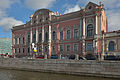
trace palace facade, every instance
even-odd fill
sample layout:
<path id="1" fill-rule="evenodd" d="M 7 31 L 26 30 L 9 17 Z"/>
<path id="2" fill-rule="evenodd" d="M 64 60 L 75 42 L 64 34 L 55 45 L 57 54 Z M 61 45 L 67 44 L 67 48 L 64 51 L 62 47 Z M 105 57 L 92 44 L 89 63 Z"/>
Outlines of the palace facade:
<path id="1" fill-rule="evenodd" d="M 49 55 L 47 56 L 56 55 L 60 55 L 64 56 L 71 55 L 76 55 L 85 56 L 88 54 L 97 55 L 102 53 L 103 52 L 103 48 L 101 47 L 102 43 L 101 36 L 99 35 L 102 35 L 102 32 L 106 33 L 108 32 L 108 28 L 107 19 L 105 13 L 104 5 L 100 3 L 99 5 L 91 2 L 89 2 L 85 7 L 78 11 L 62 15 L 61 15 L 57 12 L 55 13 L 47 9 L 41 9 L 37 10 L 34 14 L 30 16 L 30 21 L 25 24 L 17 26 L 14 26 L 12 29 L 12 52 L 16 57 L 21 56 L 19 57 L 32 56 L 34 53 L 32 49 L 32 45 L 30 44 L 34 43 L 37 48 L 37 54 L 40 55 Z"/>

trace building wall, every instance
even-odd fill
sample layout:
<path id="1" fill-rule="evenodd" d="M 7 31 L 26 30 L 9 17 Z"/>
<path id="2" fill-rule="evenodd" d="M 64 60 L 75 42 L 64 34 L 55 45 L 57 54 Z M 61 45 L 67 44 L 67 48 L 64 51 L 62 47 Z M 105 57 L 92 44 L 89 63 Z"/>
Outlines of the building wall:
<path id="1" fill-rule="evenodd" d="M 97 52 L 95 53 L 99 53 L 101 52 L 101 48 L 100 46 L 96 46 L 96 48 L 93 47 L 94 35 L 99 35 L 103 29 L 106 33 L 107 32 L 107 28 L 106 17 L 104 13 L 104 7 L 103 5 L 99 5 L 89 2 L 85 7 L 85 9 L 81 9 L 81 10 L 76 12 L 70 13 L 63 15 L 56 15 L 51 11 L 47 9 L 41 9 L 37 11 L 30 17 L 31 19 L 29 22 L 23 25 L 13 27 L 12 32 L 13 36 L 12 38 L 13 42 L 12 47 L 13 54 L 17 56 L 32 56 L 35 54 L 32 49 L 32 45 L 30 44 L 35 43 L 36 46 L 38 50 L 37 53 L 37 55 L 43 55 L 47 54 L 48 56 L 55 55 L 64 55 L 62 56 L 70 55 L 74 55 L 87 56 L 85 55 L 90 54 L 94 55 L 95 49 L 98 49 L 96 50 Z M 25 44 L 19 44 L 19 39 L 20 37 L 22 43 L 23 38 L 22 40 L 23 35 L 25 39 Z M 101 45 L 101 40 L 100 42 L 99 37 L 97 37 L 97 41 L 96 43 L 97 45 Z M 67 37 L 67 31 L 70 30 L 70 39 L 66 39 Z M 42 33 L 42 40 L 40 43 L 39 38 L 39 33 Z M 60 40 L 60 33 L 63 34 L 63 39 L 64 40 Z M 53 31 L 55 31 L 55 40 L 51 39 L 53 38 Z M 70 45 L 70 51 L 67 51 L 67 45 Z M 28 34 L 29 36 L 30 43 L 28 45 Z M 17 43 L 15 46 L 15 38 L 17 38 Z M 37 38 L 36 39 L 35 42 L 32 41 L 34 41 L 33 36 Z M 53 46 L 55 46 L 55 51 L 52 50 Z M 61 52 L 60 49 L 61 49 L 60 46 L 62 47 L 63 45 L 63 49 Z M 45 41 L 46 37 L 47 35 L 48 41 Z M 25 49 L 24 54 L 23 52 L 23 48 Z M 28 53 L 28 48 L 30 48 L 30 50 Z M 15 52 L 15 49 L 17 49 L 17 52 Z M 91 29 L 92 26 L 92 32 L 90 31 Z M 74 47 L 76 47 L 75 51 L 74 48 Z M 89 26 L 89 31 L 88 29 Z M 20 52 L 19 50 L 20 47 Z M 89 47 L 88 45 L 89 43 Z M 93 8 L 90 8 L 91 7 Z M 63 33 L 62 32 L 63 30 Z M 35 36 L 34 35 L 35 33 Z M 40 50 L 42 51 L 39 51 Z"/>

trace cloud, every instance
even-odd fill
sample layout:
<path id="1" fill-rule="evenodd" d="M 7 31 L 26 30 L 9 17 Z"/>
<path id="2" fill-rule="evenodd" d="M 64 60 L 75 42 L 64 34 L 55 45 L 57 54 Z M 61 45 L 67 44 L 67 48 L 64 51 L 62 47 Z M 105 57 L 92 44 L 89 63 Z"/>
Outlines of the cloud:
<path id="1" fill-rule="evenodd" d="M 77 11 L 80 10 L 80 9 L 79 5 L 75 5 L 74 7 L 67 8 L 64 13 L 64 14 Z"/>
<path id="2" fill-rule="evenodd" d="M 2 18 L 4 19 L 0 20 L 0 26 L 2 26 L 5 32 L 9 32 L 9 31 L 13 26 L 17 26 L 18 25 L 23 24 L 23 22 L 15 19 L 12 17 L 8 17 L 6 18 Z"/>
<path id="3" fill-rule="evenodd" d="M 10 7 L 12 5 L 10 4 L 16 3 L 21 1 L 18 0 L 0 0 L 0 9 L 5 9 Z"/>
<path id="4" fill-rule="evenodd" d="M 5 32 L 9 32 L 12 27 L 13 26 L 17 24 L 23 24 L 23 22 L 15 19 L 16 18 L 10 17 L 8 17 L 8 15 L 6 11 L 7 8 L 10 8 L 11 5 L 15 3 L 18 3 L 20 1 L 16 0 L 1 0 L 0 5 L 0 27 L 2 27 L 3 28 Z"/>
<path id="5" fill-rule="evenodd" d="M 25 6 L 26 4 L 28 8 L 34 9 L 47 8 L 52 6 L 52 4 L 57 0 L 25 0 Z"/>
<path id="6" fill-rule="evenodd" d="M 107 12 L 108 18 L 108 30 L 111 31 L 120 30 L 120 21 L 119 23 L 120 19 L 120 11 L 117 12 L 113 10 L 111 10 Z"/>

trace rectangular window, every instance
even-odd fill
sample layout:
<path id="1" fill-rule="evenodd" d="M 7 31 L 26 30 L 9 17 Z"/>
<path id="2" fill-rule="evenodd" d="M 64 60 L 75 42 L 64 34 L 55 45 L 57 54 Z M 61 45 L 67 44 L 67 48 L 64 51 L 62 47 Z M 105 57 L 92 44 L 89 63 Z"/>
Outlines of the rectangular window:
<path id="1" fill-rule="evenodd" d="M 33 34 L 33 43 L 37 42 L 36 41 L 36 34 Z"/>
<path id="2" fill-rule="evenodd" d="M 42 33 L 39 33 L 39 42 L 43 41 L 42 40 Z"/>
<path id="3" fill-rule="evenodd" d="M 24 52 L 24 47 L 23 49 L 23 54 Z"/>
<path id="4" fill-rule="evenodd" d="M 30 48 L 28 48 L 28 53 L 30 53 Z"/>
<path id="5" fill-rule="evenodd" d="M 52 36 L 53 40 L 56 40 L 56 33 L 57 32 L 53 31 Z"/>
<path id="6" fill-rule="evenodd" d="M 15 53 L 17 53 L 17 49 L 15 49 Z"/>
<path id="7" fill-rule="evenodd" d="M 70 34 L 71 34 L 69 29 L 68 31 L 67 29 L 67 39 L 70 39 Z"/>
<path id="8" fill-rule="evenodd" d="M 48 42 L 49 39 L 49 35 L 47 31 L 44 36 L 45 41 Z"/>
<path id="9" fill-rule="evenodd" d="M 45 52 L 48 52 L 48 46 L 45 46 Z"/>
<path id="10" fill-rule="evenodd" d="M 79 30 L 78 29 L 74 29 L 74 39 L 80 38 L 79 37 Z"/>
<path id="11" fill-rule="evenodd" d="M 17 38 L 15 38 L 15 44 L 17 44 Z"/>
<path id="12" fill-rule="evenodd" d="M 20 47 L 19 49 L 19 54 L 20 52 Z"/>
<path id="13" fill-rule="evenodd" d="M 28 45 L 30 42 L 30 35 L 28 35 Z"/>
<path id="14" fill-rule="evenodd" d="M 42 47 L 40 45 L 39 50 L 39 52 L 42 52 Z"/>
<path id="15" fill-rule="evenodd" d="M 55 51 L 55 46 L 52 46 L 52 51 Z"/>
<path id="16" fill-rule="evenodd" d="M 87 49 L 88 51 L 92 51 L 93 49 L 93 44 L 92 43 L 88 43 L 87 45 Z"/>
<path id="17" fill-rule="evenodd" d="M 24 35 L 23 37 L 23 45 L 24 43 Z"/>
<path id="18" fill-rule="evenodd" d="M 21 44 L 21 38 L 19 38 L 19 44 Z"/>
<path id="19" fill-rule="evenodd" d="M 78 51 L 78 44 L 74 44 L 74 51 Z"/>
<path id="20" fill-rule="evenodd" d="M 66 51 L 70 51 L 70 45 L 67 45 L 66 49 L 68 50 Z"/>
<path id="21" fill-rule="evenodd" d="M 63 40 L 63 31 L 61 31 L 60 34 L 60 40 Z"/>
<path id="22" fill-rule="evenodd" d="M 60 45 L 60 51 L 63 51 L 63 45 Z"/>

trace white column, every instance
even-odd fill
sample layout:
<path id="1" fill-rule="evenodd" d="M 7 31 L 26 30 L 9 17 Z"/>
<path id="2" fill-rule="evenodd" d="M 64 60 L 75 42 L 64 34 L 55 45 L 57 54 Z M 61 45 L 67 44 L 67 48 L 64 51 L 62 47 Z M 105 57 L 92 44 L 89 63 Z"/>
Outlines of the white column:
<path id="1" fill-rule="evenodd" d="M 95 41 L 94 47 L 95 45 L 94 49 L 94 53 L 98 54 L 97 53 L 97 47 L 98 43 L 97 40 L 99 35 L 98 34 L 98 15 L 96 13 L 96 29 L 95 30 L 96 34 L 94 42 Z"/>
<path id="2" fill-rule="evenodd" d="M 44 44 L 43 46 L 44 38 L 44 26 L 42 26 L 42 55 L 44 55 Z"/>
<path id="3" fill-rule="evenodd" d="M 32 29 L 31 27 L 30 34 L 30 55 L 32 55 L 32 49 L 31 45 L 32 41 Z"/>
<path id="4" fill-rule="evenodd" d="M 86 29 L 85 24 L 85 17 L 83 17 L 83 35 L 85 38 L 85 33 Z"/>
<path id="5" fill-rule="evenodd" d="M 51 25 L 49 25 L 49 55 L 51 55 Z"/>
<path id="6" fill-rule="evenodd" d="M 96 34 L 98 34 L 98 17 L 96 13 Z"/>
<path id="7" fill-rule="evenodd" d="M 33 36 L 32 32 L 32 28 L 31 27 L 30 34 L 30 43 L 32 43 L 32 36 Z"/>
<path id="8" fill-rule="evenodd" d="M 102 14 L 100 14 L 100 34 L 102 30 Z"/>
<path id="9" fill-rule="evenodd" d="M 83 17 L 83 31 L 82 44 L 82 49 L 83 47 L 82 52 L 84 56 L 85 54 L 85 34 L 86 36 L 85 31 L 86 31 L 85 24 L 85 17 Z"/>

